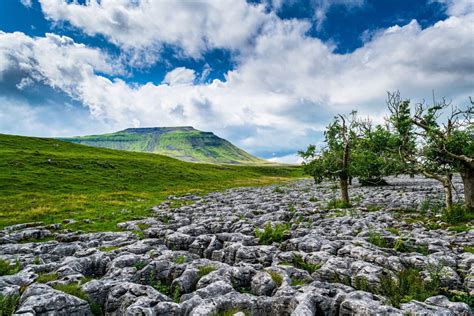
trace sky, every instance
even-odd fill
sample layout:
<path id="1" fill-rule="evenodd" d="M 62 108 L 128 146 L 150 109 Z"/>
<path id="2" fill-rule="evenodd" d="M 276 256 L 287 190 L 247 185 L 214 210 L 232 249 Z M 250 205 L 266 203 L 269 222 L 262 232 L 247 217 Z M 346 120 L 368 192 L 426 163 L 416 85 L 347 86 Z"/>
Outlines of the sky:
<path id="1" fill-rule="evenodd" d="M 431 99 L 433 93 L 462 106 L 474 93 L 474 1 L 467 0 L 182 0 L 1 0 L 0 5 L 0 133 L 47 137 L 87 135 L 118 131 L 130 127 L 175 126 L 192 126 L 203 131 L 211 131 L 255 155 L 275 161 L 297 162 L 296 152 L 311 144 L 322 143 L 324 129 L 335 114 L 356 111 L 362 116 L 370 116 L 376 122 L 382 122 L 387 113 L 385 101 L 387 91 L 399 90 L 404 98 L 410 98 L 413 103 Z"/>

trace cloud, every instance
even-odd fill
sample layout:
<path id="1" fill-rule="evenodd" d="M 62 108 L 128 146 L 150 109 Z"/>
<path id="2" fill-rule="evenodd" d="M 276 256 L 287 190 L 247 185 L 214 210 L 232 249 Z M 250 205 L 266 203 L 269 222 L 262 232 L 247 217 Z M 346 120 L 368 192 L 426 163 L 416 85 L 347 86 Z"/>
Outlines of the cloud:
<path id="1" fill-rule="evenodd" d="M 33 0 L 20 0 L 21 4 L 28 8 L 31 8 L 33 4 L 32 1 Z"/>
<path id="2" fill-rule="evenodd" d="M 248 46 L 262 25 L 273 16 L 265 13 L 263 5 L 250 5 L 244 0 L 194 1 L 175 1 L 171 0 L 149 1 L 109 0 L 90 0 L 84 4 L 63 0 L 39 0 L 42 10 L 48 19 L 55 22 L 68 22 L 73 26 L 80 29 L 89 35 L 102 34 L 113 43 L 134 54 L 138 51 L 142 53 L 157 54 L 164 45 L 176 46 L 186 56 L 200 58 L 205 51 L 215 48 L 235 50 Z"/>
<path id="3" fill-rule="evenodd" d="M 192 82 L 194 82 L 196 78 L 195 71 L 191 69 L 188 69 L 184 67 L 177 67 L 171 71 L 166 74 L 164 78 L 163 83 L 166 83 L 170 85 L 185 84 L 189 85 L 194 83 Z"/>
<path id="4" fill-rule="evenodd" d="M 430 96 L 432 89 L 458 103 L 465 101 L 474 84 L 474 61 L 472 57 L 472 29 L 474 13 L 451 17 L 423 30 L 415 20 L 404 26 L 393 26 L 376 34 L 362 47 L 350 54 L 336 55 L 329 46 L 318 39 L 306 36 L 309 22 L 294 20 L 276 20 L 267 24 L 253 40 L 253 45 L 239 54 L 236 68 L 226 73 L 225 79 L 202 84 L 192 69 L 178 67 L 167 74 L 162 84 L 130 84 L 118 78 L 123 68 L 102 51 L 79 44 L 67 37 L 51 34 L 35 38 L 19 33 L 0 33 L 0 87 L 8 81 L 1 76 L 14 69 L 20 70 L 15 83 L 27 91 L 39 83 L 60 91 L 85 106 L 95 120 L 107 123 L 112 131 L 132 126 L 158 126 L 191 125 L 203 130 L 210 130 L 263 157 L 280 156 L 287 156 L 321 139 L 322 131 L 332 115 L 358 109 L 361 114 L 381 118 L 386 114 L 385 91 L 400 89 L 404 96 L 418 99 Z"/>
<path id="5" fill-rule="evenodd" d="M 445 4 L 447 7 L 447 13 L 451 16 L 459 16 L 463 15 L 468 14 L 474 11 L 474 2 L 471 0 L 433 0 L 433 2 L 437 2 Z"/>
<path id="6" fill-rule="evenodd" d="M 289 155 L 277 157 L 267 159 L 268 161 L 273 162 L 279 163 L 296 164 L 301 164 L 303 161 L 303 159 L 299 156 L 295 154 L 290 154 L 292 155 Z"/>
<path id="7" fill-rule="evenodd" d="M 343 6 L 348 9 L 359 8 L 365 4 L 365 0 L 311 0 L 312 5 L 314 12 L 314 18 L 316 22 L 316 29 L 321 30 L 326 19 L 326 16 L 329 10 L 333 6 Z"/>

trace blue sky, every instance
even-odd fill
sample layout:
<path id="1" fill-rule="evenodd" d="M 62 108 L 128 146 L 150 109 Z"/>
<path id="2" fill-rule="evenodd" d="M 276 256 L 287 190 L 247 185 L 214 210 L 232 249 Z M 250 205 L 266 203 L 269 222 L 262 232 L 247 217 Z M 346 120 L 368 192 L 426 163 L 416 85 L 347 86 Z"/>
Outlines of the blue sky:
<path id="1" fill-rule="evenodd" d="M 474 48 L 473 4 L 468 0 L 337 0 L 186 1 L 103 0 L 99 1 L 31 0 L 7 0 L 0 3 L 0 133 L 42 136 L 68 136 L 109 132 L 136 126 L 159 126 L 192 125 L 199 129 L 211 131 L 264 158 L 293 161 L 296 151 L 321 140 L 323 129 L 333 115 L 355 109 L 380 121 L 385 114 L 384 98 L 387 91 L 400 89 L 404 96 L 417 100 L 430 97 L 432 90 L 461 104 L 474 92 L 474 61 L 471 53 Z"/>

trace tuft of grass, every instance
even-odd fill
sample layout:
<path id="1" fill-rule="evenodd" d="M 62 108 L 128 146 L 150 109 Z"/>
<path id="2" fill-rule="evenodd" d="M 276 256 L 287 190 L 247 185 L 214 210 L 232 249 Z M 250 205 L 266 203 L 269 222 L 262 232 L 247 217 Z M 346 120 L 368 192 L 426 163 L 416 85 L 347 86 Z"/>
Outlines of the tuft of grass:
<path id="1" fill-rule="evenodd" d="M 291 286 L 300 286 L 308 284 L 306 283 L 308 282 L 302 279 L 294 278 L 292 278 L 291 281 Z"/>
<path id="2" fill-rule="evenodd" d="M 71 283 L 69 284 L 56 284 L 52 286 L 55 289 L 74 296 L 87 301 L 88 297 L 86 293 L 81 289 L 81 284 L 79 283 Z"/>
<path id="3" fill-rule="evenodd" d="M 168 285 L 163 283 L 159 280 L 157 280 L 157 281 L 152 287 L 156 289 L 159 292 L 170 297 L 175 303 L 179 303 L 180 301 L 181 293 L 178 287 L 177 286 L 174 290 Z"/>
<path id="4" fill-rule="evenodd" d="M 371 212 L 375 212 L 381 210 L 383 207 L 383 205 L 371 204 L 366 206 L 367 211 Z"/>
<path id="5" fill-rule="evenodd" d="M 400 232 L 397 228 L 393 227 L 387 227 L 386 230 L 395 235 L 399 235 L 400 233 Z"/>
<path id="6" fill-rule="evenodd" d="M 20 271 L 21 268 L 20 261 L 17 259 L 15 263 L 13 265 L 10 261 L 6 260 L 0 259 L 0 276 L 7 275 L 15 274 Z"/>
<path id="7" fill-rule="evenodd" d="M 472 246 L 464 246 L 463 248 L 465 252 L 467 252 L 474 253 L 474 247 Z"/>
<path id="8" fill-rule="evenodd" d="M 255 234 L 258 239 L 260 244 L 269 245 L 275 242 L 281 242 L 285 240 L 286 234 L 290 228 L 290 224 L 280 224 L 272 225 L 271 223 L 267 223 L 262 231 L 261 229 L 255 229 Z"/>
<path id="9" fill-rule="evenodd" d="M 0 295 L 0 316 L 6 315 L 5 316 L 14 314 L 18 306 L 20 298 L 20 295 Z"/>
<path id="10" fill-rule="evenodd" d="M 266 272 L 270 275 L 273 281 L 280 287 L 283 281 L 283 278 L 281 274 L 275 271 L 271 270 L 267 270 Z"/>
<path id="11" fill-rule="evenodd" d="M 460 291 L 450 291 L 449 296 L 450 296 L 450 300 L 456 302 L 461 302 L 466 303 L 470 308 L 472 313 L 473 311 L 474 313 L 474 296 L 473 296 L 468 293 Z"/>
<path id="12" fill-rule="evenodd" d="M 441 292 L 439 276 L 435 274 L 430 274 L 430 281 L 424 281 L 422 276 L 420 274 L 420 270 L 412 268 L 406 268 L 397 273 L 395 280 L 390 274 L 384 274 L 380 279 L 381 287 L 377 294 L 381 294 L 389 299 L 392 305 L 398 308 L 400 304 L 414 300 L 423 301 L 429 297 L 439 294 Z"/>
<path id="13" fill-rule="evenodd" d="M 121 246 L 110 246 L 106 247 L 100 247 L 99 250 L 103 252 L 110 252 L 115 250 L 121 248 Z"/>
<path id="14" fill-rule="evenodd" d="M 459 233 L 470 231 L 470 230 L 474 229 L 474 227 L 470 225 L 458 225 L 449 227 L 448 228 L 449 231 L 453 231 Z"/>
<path id="15" fill-rule="evenodd" d="M 318 202 L 319 200 L 319 199 L 313 196 L 314 197 L 310 197 L 309 200 L 311 202 Z"/>
<path id="16" fill-rule="evenodd" d="M 174 262 L 177 264 L 182 264 L 186 262 L 186 256 L 182 255 L 179 256 L 174 259 Z"/>
<path id="17" fill-rule="evenodd" d="M 443 215 L 443 220 L 450 224 L 456 224 L 465 223 L 469 221 L 474 219 L 474 214 L 471 214 L 473 213 L 467 211 L 466 207 L 464 205 L 454 204 L 451 208 L 447 209 L 444 210 Z"/>
<path id="18" fill-rule="evenodd" d="M 138 261 L 133 265 L 137 270 L 142 270 L 145 266 L 146 268 L 147 263 L 148 262 L 140 260 Z"/>
<path id="19" fill-rule="evenodd" d="M 338 199 L 334 198 L 328 202 L 327 207 L 329 209 L 341 209 L 350 208 L 353 206 L 349 203 L 345 203 L 342 199 Z"/>
<path id="20" fill-rule="evenodd" d="M 244 310 L 237 308 L 230 308 L 232 309 L 228 309 L 220 311 L 216 314 L 213 316 L 232 316 L 236 314 L 237 313 L 242 312 L 246 315 L 244 316 L 250 316 L 250 313 Z"/>
<path id="21" fill-rule="evenodd" d="M 316 264 L 310 263 L 304 260 L 302 256 L 298 255 L 294 255 L 291 262 L 283 262 L 279 264 L 284 265 L 291 265 L 299 269 L 305 270 L 311 274 L 317 270 L 321 268 L 322 264 Z"/>
<path id="22" fill-rule="evenodd" d="M 46 283 L 52 281 L 54 281 L 58 279 L 58 274 L 56 273 L 40 273 L 37 279 L 36 278 L 36 282 L 41 283 Z"/>
<path id="23" fill-rule="evenodd" d="M 198 275 L 199 279 L 212 272 L 216 270 L 216 268 L 214 266 L 210 265 L 205 265 L 207 266 L 202 266 L 198 268 Z"/>
<path id="24" fill-rule="evenodd" d="M 388 245 L 387 241 L 383 238 L 381 234 L 373 229 L 370 229 L 369 232 L 369 237 L 368 241 L 373 244 L 379 247 L 383 248 L 387 248 L 388 246 Z"/>
<path id="25" fill-rule="evenodd" d="M 283 194 L 286 192 L 280 187 L 275 187 L 274 192 L 279 194 Z"/>
<path id="26" fill-rule="evenodd" d="M 51 139 L 4 135 L 0 135 L 0 229 L 6 226 L 20 223 L 40 221 L 48 224 L 61 222 L 65 219 L 74 219 L 76 223 L 66 224 L 64 228 L 88 232 L 103 231 L 118 231 L 117 223 L 134 220 L 151 215 L 151 207 L 165 201 L 169 195 L 181 195 L 186 193 L 203 194 L 233 187 L 265 185 L 279 183 L 304 176 L 301 167 L 275 166 L 256 166 L 216 165 L 189 163 L 156 154 L 133 152 L 90 147 Z"/>

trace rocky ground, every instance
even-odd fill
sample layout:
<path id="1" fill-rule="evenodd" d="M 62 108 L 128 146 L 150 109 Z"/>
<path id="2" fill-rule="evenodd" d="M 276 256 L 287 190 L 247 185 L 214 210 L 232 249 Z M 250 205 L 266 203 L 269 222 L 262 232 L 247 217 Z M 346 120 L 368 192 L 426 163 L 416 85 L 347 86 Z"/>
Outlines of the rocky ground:
<path id="1" fill-rule="evenodd" d="M 455 293 L 471 304 L 474 293 L 474 230 L 464 226 L 453 231 L 433 213 L 437 206 L 430 202 L 439 198 L 441 193 L 438 183 L 421 178 L 389 178 L 390 186 L 366 188 L 355 186 L 350 189 L 355 207 L 348 209 L 328 209 L 328 203 L 336 193 L 331 183 L 317 186 L 309 179 L 278 186 L 234 189 L 201 197 L 190 195 L 174 197 L 154 208 L 155 217 L 120 224 L 121 232 L 88 233 L 66 232 L 61 224 L 45 226 L 40 223 L 16 225 L 0 230 L 0 259 L 11 261 L 10 275 L 0 276 L 0 289 L 4 302 L 9 298 L 14 301 L 16 315 L 88 315 L 92 314 L 123 315 L 391 315 L 473 315 L 467 303 L 452 302 Z M 397 298 L 396 294 L 419 283 L 412 297 Z M 424 291 L 433 296 L 420 298 Z"/>

